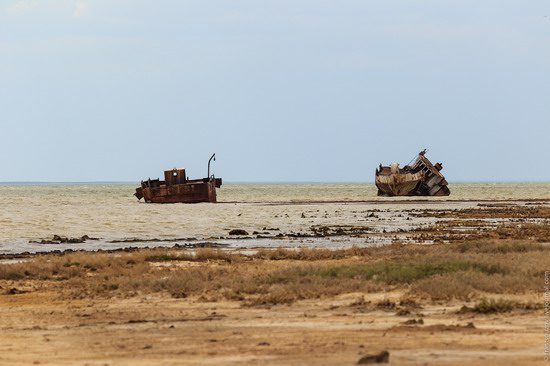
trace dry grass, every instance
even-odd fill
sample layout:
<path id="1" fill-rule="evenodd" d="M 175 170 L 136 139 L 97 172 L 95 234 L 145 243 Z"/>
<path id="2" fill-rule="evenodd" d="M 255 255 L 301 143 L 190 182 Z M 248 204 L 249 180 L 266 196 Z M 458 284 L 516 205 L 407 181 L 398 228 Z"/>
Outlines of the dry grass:
<path id="1" fill-rule="evenodd" d="M 4 264 L 0 266 L 0 279 L 11 280 L 31 279 L 42 280 L 50 280 L 61 281 L 75 278 L 99 275 L 107 277 L 112 276 L 117 276 L 123 273 L 136 275 L 143 271 L 148 269 L 148 264 L 138 259 L 139 255 L 127 254 L 108 255 L 101 253 L 90 253 L 80 252 L 62 255 L 48 255 L 28 258 L 19 263 Z"/>
<path id="2" fill-rule="evenodd" d="M 411 216 L 431 217 L 440 219 L 433 225 L 418 227 L 409 231 L 411 239 L 421 242 L 450 243 L 456 243 L 472 241 L 477 242 L 481 240 L 499 240 L 528 241 L 544 243 L 550 243 L 550 206 L 535 206 L 504 203 L 502 204 L 480 204 L 478 208 L 471 208 L 448 210 L 426 210 L 419 212 L 409 212 Z"/>
<path id="3" fill-rule="evenodd" d="M 434 225 L 417 228 L 410 231 L 413 238 L 423 241 L 446 242 L 450 243 L 486 240 L 501 240 L 530 241 L 542 243 L 546 243 L 550 242 L 550 224 L 546 223 L 538 223 L 512 222 L 503 224 L 499 224 L 492 222 L 480 222 L 469 220 L 445 220 L 438 222 Z"/>
<path id="4" fill-rule="evenodd" d="M 463 306 L 458 312 L 459 314 L 472 313 L 484 314 L 507 313 L 519 310 L 520 311 L 526 311 L 542 309 L 543 308 L 542 304 L 532 303 L 533 302 L 525 303 L 519 302 L 514 300 L 504 299 L 503 298 L 495 299 L 494 298 L 488 299 L 484 297 L 479 301 L 475 303 L 473 307 Z"/>
<path id="5" fill-rule="evenodd" d="M 373 248 L 365 248 L 353 247 L 348 249 L 333 250 L 327 249 L 319 249 L 305 248 L 297 250 L 281 248 L 273 249 L 275 250 L 267 249 L 260 249 L 252 257 L 259 259 L 270 260 L 295 260 L 308 261 L 331 260 L 335 260 L 353 257 L 370 257 Z"/>
<path id="6" fill-rule="evenodd" d="M 496 240 L 478 240 L 461 243 L 453 247 L 458 251 L 462 253 L 491 253 L 495 254 L 518 253 L 533 252 L 531 251 L 539 252 L 548 251 L 548 247 L 535 242 L 531 242 L 523 240 L 519 241 L 515 240 L 510 241 L 506 240 Z"/>
<path id="7" fill-rule="evenodd" d="M 501 206 L 491 205 L 480 205 L 480 208 L 472 208 L 448 210 L 427 210 L 417 213 L 410 213 L 414 216 L 425 217 L 448 218 L 475 219 L 486 219 L 484 218 L 495 219 L 497 218 L 506 219 L 514 218 L 519 219 L 531 219 L 535 218 L 542 219 L 550 219 L 550 206 L 535 206 L 513 205 L 505 205 Z"/>
<path id="8" fill-rule="evenodd" d="M 550 242 L 550 224 L 546 223 L 542 224 L 528 223 L 510 223 L 508 224 L 499 225 L 495 230 L 486 232 L 480 236 L 481 238 L 485 237 L 491 239 L 503 239 L 526 240 L 531 240 L 539 242 Z"/>
<path id="9" fill-rule="evenodd" d="M 335 296 L 344 293 L 404 290 L 410 295 L 436 299 L 453 299 L 469 300 L 489 294 L 520 294 L 539 291 L 544 269 L 550 261 L 550 249 L 540 244 L 529 242 L 488 241 L 432 246 L 396 244 L 372 248 L 354 248 L 342 250 L 311 249 L 299 250 L 261 250 L 254 255 L 249 256 L 218 249 L 146 249 L 133 252 L 99 253 L 75 253 L 29 257 L 20 263 L 0 264 L 0 287 L 12 288 L 25 281 L 34 281 L 42 286 L 62 286 L 71 288 L 70 296 L 78 298 L 129 296 L 146 293 L 166 293 L 174 297 L 194 296 L 212 301 L 219 299 L 237 300 L 248 306 L 268 306 L 291 303 L 297 300 Z"/>

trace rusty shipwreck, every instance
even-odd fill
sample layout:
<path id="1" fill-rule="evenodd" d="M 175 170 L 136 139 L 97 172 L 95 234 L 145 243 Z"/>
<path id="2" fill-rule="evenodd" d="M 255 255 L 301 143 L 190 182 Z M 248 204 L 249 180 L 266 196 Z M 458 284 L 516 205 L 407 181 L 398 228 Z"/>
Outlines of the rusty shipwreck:
<path id="1" fill-rule="evenodd" d="M 220 188 L 222 183 L 222 179 L 213 177 L 215 176 L 210 174 L 210 164 L 213 159 L 215 162 L 215 154 L 213 154 L 208 161 L 208 174 L 206 178 L 196 179 L 190 180 L 186 175 L 185 169 L 174 168 L 169 170 L 164 170 L 164 180 L 156 179 L 149 179 L 145 181 L 141 181 L 141 186 L 137 188 L 134 194 L 140 201 L 143 198 L 147 203 L 190 203 L 209 202 L 213 203 L 217 202 L 216 193 L 216 188 Z"/>
<path id="2" fill-rule="evenodd" d="M 443 168 L 441 163 L 432 164 L 429 159 L 425 156 L 427 150 L 422 150 L 413 161 L 401 169 L 398 163 L 393 163 L 389 166 L 384 166 L 380 165 L 376 170 L 375 175 L 375 183 L 378 189 L 378 196 L 448 196 L 450 193 L 447 182 L 444 177 L 440 172 Z"/>

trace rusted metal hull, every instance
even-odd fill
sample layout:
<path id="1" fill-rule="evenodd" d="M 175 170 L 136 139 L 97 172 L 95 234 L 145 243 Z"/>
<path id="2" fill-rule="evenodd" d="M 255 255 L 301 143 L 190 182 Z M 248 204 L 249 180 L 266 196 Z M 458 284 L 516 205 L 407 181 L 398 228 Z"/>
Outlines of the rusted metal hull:
<path id="1" fill-rule="evenodd" d="M 216 191 L 221 185 L 221 178 L 212 179 L 204 178 L 203 180 L 181 184 L 168 185 L 162 184 L 156 185 L 149 187 L 146 182 L 140 187 L 136 189 L 135 197 L 144 198 L 145 202 L 152 203 L 191 203 L 208 202 L 217 203 Z"/>
<path id="2" fill-rule="evenodd" d="M 425 150 L 418 154 L 413 164 L 408 165 L 401 169 L 398 164 L 395 163 L 390 166 L 380 166 L 375 173 L 375 183 L 378 189 L 378 196 L 448 196 L 450 193 L 447 182 L 444 177 L 440 172 L 443 166 L 439 163 L 433 165 L 425 156 Z"/>
<path id="3" fill-rule="evenodd" d="M 208 162 L 208 178 L 189 180 L 186 175 L 185 169 L 172 169 L 164 171 L 164 180 L 157 179 L 142 181 L 140 187 L 136 188 L 135 196 L 140 200 L 143 198 L 147 203 L 191 203 L 208 202 L 217 203 L 216 188 L 221 188 L 222 178 L 215 178 L 214 175 L 210 175 L 210 162 L 216 158 L 214 153 Z"/>
<path id="4" fill-rule="evenodd" d="M 378 195 L 397 196 L 412 196 L 423 178 L 423 174 L 419 173 L 413 174 L 404 173 L 402 174 L 395 174 L 388 176 L 375 176 L 375 183 L 379 190 Z"/>

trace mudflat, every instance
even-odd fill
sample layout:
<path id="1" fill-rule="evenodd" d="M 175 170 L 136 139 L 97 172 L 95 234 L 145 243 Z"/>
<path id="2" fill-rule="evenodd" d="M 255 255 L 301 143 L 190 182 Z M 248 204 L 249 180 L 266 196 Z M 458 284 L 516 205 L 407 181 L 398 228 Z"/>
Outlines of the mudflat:
<path id="1" fill-rule="evenodd" d="M 72 252 L 4 256 L 0 261 L 0 365 L 199 365 L 203 364 L 258 365 L 351 365 L 372 362 L 406 365 L 436 364 L 455 365 L 515 364 L 519 365 L 544 364 L 545 317 L 544 288 L 550 267 L 549 226 L 550 211 L 546 203 L 483 204 L 474 208 L 413 211 L 394 215 L 404 219 L 430 218 L 430 223 L 405 229 L 400 225 L 392 232 L 373 232 L 361 226 L 313 227 L 308 237 L 385 238 L 390 244 L 339 249 L 291 248 L 248 248 L 244 249 L 176 247 L 170 248 L 130 249 L 108 252 Z"/>

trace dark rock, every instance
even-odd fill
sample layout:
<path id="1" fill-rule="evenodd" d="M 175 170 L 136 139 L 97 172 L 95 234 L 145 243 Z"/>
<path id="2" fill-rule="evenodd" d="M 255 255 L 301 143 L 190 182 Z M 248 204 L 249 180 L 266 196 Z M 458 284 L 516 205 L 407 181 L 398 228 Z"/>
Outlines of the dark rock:
<path id="1" fill-rule="evenodd" d="M 397 317 L 398 316 L 407 316 L 411 314 L 411 311 L 407 309 L 401 309 L 396 312 Z"/>
<path id="2" fill-rule="evenodd" d="M 70 238 L 57 235 L 53 235 L 52 239 L 43 239 L 39 241 L 29 241 L 29 243 L 42 244 L 48 244 L 77 243 L 83 243 L 87 240 L 99 240 L 99 238 L 94 238 L 90 237 L 87 235 L 83 235 L 82 237 L 76 238 Z"/>
<path id="3" fill-rule="evenodd" d="M 387 351 L 383 351 L 379 353 L 374 355 L 367 355 L 362 357 L 357 363 L 357 364 L 361 365 L 368 364 L 385 363 L 389 363 L 389 352 Z"/>
<path id="4" fill-rule="evenodd" d="M 387 299 L 381 301 L 376 304 L 376 308 L 382 310 L 392 310 L 396 308 L 396 303 L 391 301 Z"/>
<path id="5" fill-rule="evenodd" d="M 92 240 L 96 241 L 100 239 L 99 238 L 91 237 L 90 237 L 87 235 L 83 235 L 81 238 L 82 242 L 85 242 L 87 240 Z"/>
<path id="6" fill-rule="evenodd" d="M 469 307 L 465 305 L 464 305 L 455 313 L 458 314 L 464 314 L 471 313 L 473 312 L 473 308 Z"/>
<path id="7" fill-rule="evenodd" d="M 404 324 L 409 325 L 423 325 L 424 323 L 423 319 L 410 319 L 402 323 Z"/>
<path id="8" fill-rule="evenodd" d="M 246 231 L 241 229 L 234 229 L 230 231 L 229 230 L 229 235 L 248 235 L 250 234 Z"/>

